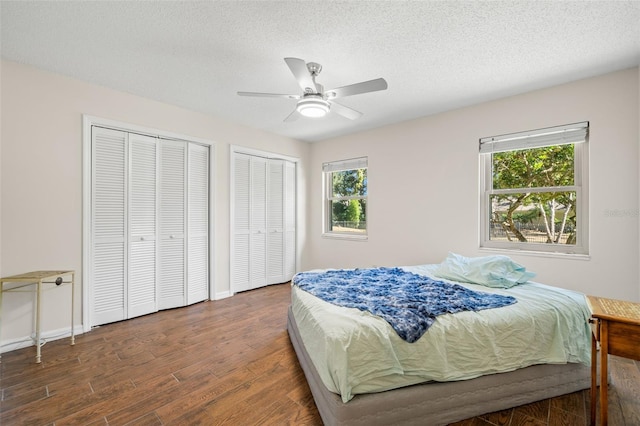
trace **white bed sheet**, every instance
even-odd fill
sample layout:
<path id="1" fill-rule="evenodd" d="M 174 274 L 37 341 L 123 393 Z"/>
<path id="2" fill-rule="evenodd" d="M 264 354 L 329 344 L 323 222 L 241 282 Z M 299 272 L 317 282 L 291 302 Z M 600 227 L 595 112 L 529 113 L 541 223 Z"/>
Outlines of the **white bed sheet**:
<path id="1" fill-rule="evenodd" d="M 416 343 L 408 343 L 400 338 L 386 321 L 367 312 L 337 306 L 323 301 L 293 285 L 292 291 L 292 310 L 304 344 L 325 386 L 347 402 L 356 394 L 378 392 L 427 381 L 448 381 L 469 379 L 488 374 L 510 371 L 532 365 L 576 362 L 590 365 L 590 330 L 587 322 L 590 314 L 583 294 L 572 291 L 531 282 L 508 289 L 497 289 L 465 283 L 457 283 L 473 290 L 514 296 L 519 302 L 509 306 L 477 312 L 464 312 L 439 316 L 434 324 Z M 432 274 L 436 265 L 420 265 L 402 268 L 408 271 L 437 278 Z"/>

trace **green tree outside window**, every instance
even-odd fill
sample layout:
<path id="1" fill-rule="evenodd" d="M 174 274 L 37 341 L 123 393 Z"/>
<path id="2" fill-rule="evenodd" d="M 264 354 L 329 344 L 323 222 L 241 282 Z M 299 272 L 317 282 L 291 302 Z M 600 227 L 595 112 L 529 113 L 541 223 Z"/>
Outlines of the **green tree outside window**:
<path id="1" fill-rule="evenodd" d="M 576 216 L 577 194 L 572 188 L 575 184 L 574 167 L 575 150 L 573 143 L 536 148 L 492 153 L 492 169 L 493 189 L 499 192 L 490 196 L 491 220 L 494 229 L 490 239 L 506 238 L 508 241 L 576 244 Z M 513 190 L 506 193 L 499 190 Z"/>

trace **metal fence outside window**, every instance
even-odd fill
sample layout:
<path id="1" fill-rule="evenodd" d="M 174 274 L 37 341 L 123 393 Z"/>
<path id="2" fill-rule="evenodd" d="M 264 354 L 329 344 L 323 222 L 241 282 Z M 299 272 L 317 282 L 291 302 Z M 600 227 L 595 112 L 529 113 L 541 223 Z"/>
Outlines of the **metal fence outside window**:
<path id="1" fill-rule="evenodd" d="M 527 242 L 538 243 L 547 243 L 547 235 L 545 225 L 540 223 L 524 222 L 514 221 L 515 226 L 527 240 Z M 512 241 L 517 241 L 517 237 L 510 232 L 503 226 L 501 222 L 493 221 L 490 224 L 490 240 L 508 240 L 510 236 Z M 564 231 L 559 242 L 561 244 L 565 243 L 574 230 L 572 225 L 565 225 Z M 556 236 L 560 231 L 561 225 L 556 223 Z"/>

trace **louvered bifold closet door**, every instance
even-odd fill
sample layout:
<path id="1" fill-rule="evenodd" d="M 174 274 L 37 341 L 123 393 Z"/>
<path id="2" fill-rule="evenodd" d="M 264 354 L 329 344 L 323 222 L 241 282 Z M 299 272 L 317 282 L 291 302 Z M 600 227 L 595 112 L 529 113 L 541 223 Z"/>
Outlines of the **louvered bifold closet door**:
<path id="1" fill-rule="evenodd" d="M 185 276 L 185 245 L 186 205 L 185 201 L 186 193 L 186 178 L 185 174 L 186 162 L 186 143 L 179 141 L 162 140 L 160 144 L 159 197 L 159 236 L 158 309 L 165 309 L 186 305 Z"/>
<path id="2" fill-rule="evenodd" d="M 190 304 L 209 299 L 209 257 L 208 246 L 209 224 L 209 147 L 203 146 L 191 143 L 188 147 L 188 212 L 187 265 L 187 303 Z"/>
<path id="3" fill-rule="evenodd" d="M 267 284 L 271 284 L 284 282 L 284 185 L 284 173 L 285 161 L 278 159 L 268 159 L 267 188 Z"/>
<path id="4" fill-rule="evenodd" d="M 251 215 L 250 209 L 251 199 L 250 181 L 251 157 L 248 155 L 233 153 L 233 183 L 232 187 L 233 195 L 233 206 L 232 217 L 233 235 L 231 255 L 231 288 L 233 292 L 245 291 L 250 289 L 250 257 Z"/>
<path id="5" fill-rule="evenodd" d="M 290 281 L 296 272 L 296 163 L 287 161 L 284 166 L 284 223 L 284 274 L 283 281 Z"/>
<path id="6" fill-rule="evenodd" d="M 157 311 L 156 298 L 156 266 L 157 190 L 156 186 L 157 176 L 157 138 L 129 133 L 129 259 L 127 292 L 128 296 L 128 318 L 135 317 Z"/>
<path id="7" fill-rule="evenodd" d="M 91 257 L 91 275 L 92 325 L 98 325 L 126 319 L 125 273 L 127 266 L 127 249 L 126 245 L 127 225 L 126 221 L 127 201 L 126 193 L 127 181 L 127 133 L 92 126 L 92 174 Z"/>
<path id="8" fill-rule="evenodd" d="M 267 159 L 261 157 L 251 156 L 251 203 L 250 207 L 251 213 L 250 272 L 250 288 L 258 288 L 266 285 L 267 263 L 266 247 L 267 239 L 267 217 L 266 213 L 267 199 L 266 195 L 267 175 Z"/>

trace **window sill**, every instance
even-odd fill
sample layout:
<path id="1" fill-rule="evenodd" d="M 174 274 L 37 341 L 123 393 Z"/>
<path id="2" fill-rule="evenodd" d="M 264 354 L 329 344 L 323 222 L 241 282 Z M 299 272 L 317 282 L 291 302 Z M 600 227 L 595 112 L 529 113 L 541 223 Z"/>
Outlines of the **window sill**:
<path id="1" fill-rule="evenodd" d="M 490 247 L 479 247 L 480 251 L 493 252 L 497 254 L 504 254 L 551 258 L 562 259 L 586 261 L 590 260 L 590 255 L 588 254 L 569 253 L 557 252 L 551 252 L 516 249 L 496 248 Z"/>
<path id="2" fill-rule="evenodd" d="M 357 234 L 337 233 L 323 233 L 321 238 L 334 239 L 339 239 L 357 241 L 367 241 L 368 239 L 368 235 Z"/>

